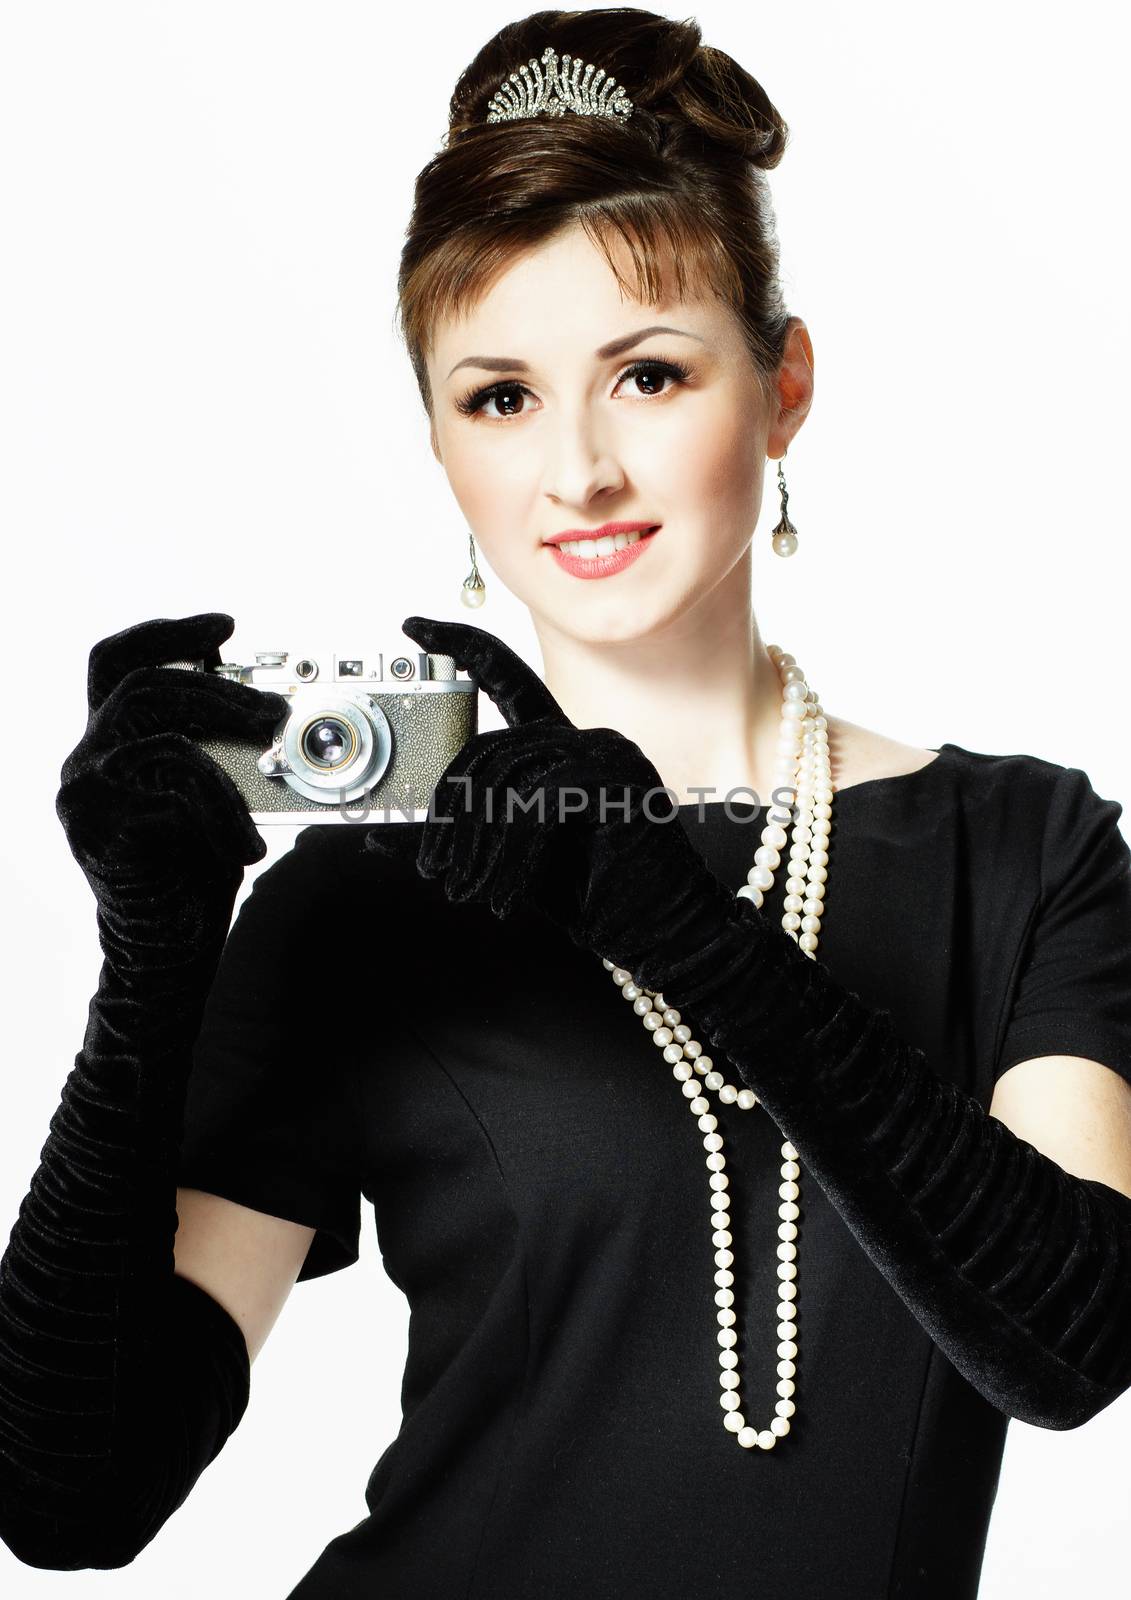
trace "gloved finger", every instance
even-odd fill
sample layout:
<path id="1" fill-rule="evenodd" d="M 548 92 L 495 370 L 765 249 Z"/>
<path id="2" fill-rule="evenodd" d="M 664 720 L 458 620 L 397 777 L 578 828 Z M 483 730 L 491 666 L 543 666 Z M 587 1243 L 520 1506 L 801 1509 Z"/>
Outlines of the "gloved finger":
<path id="1" fill-rule="evenodd" d="M 208 667 L 220 664 L 219 645 L 229 638 L 234 628 L 234 619 L 228 614 L 217 612 L 196 614 L 181 618 L 159 618 L 137 623 L 96 643 L 89 652 L 87 678 L 88 708 L 96 711 L 107 696 L 128 672 L 140 666 L 157 665 L 170 660 L 200 660 Z"/>
<path id="2" fill-rule="evenodd" d="M 556 752 L 547 753 L 538 743 L 526 739 L 511 746 L 496 746 L 484 754 L 475 790 L 475 803 L 469 815 L 457 817 L 457 827 L 449 844 L 446 887 L 451 899 L 490 898 L 490 887 L 505 851 L 515 854 L 531 848 L 535 837 L 551 833 L 557 826 L 556 813 L 546 816 L 546 801 L 557 797 L 553 781 L 559 768 Z M 489 793 L 490 807 L 484 801 Z"/>
<path id="3" fill-rule="evenodd" d="M 135 794 L 187 800 L 193 825 L 218 860 L 249 865 L 264 858 L 267 844 L 251 819 L 247 803 L 229 775 L 209 755 L 181 733 L 165 730 L 119 745 L 96 759 L 110 781 L 128 786 Z"/>
<path id="4" fill-rule="evenodd" d="M 430 804 L 430 816 L 425 825 L 419 863 L 422 874 L 429 877 L 438 876 L 451 863 L 455 835 L 454 822 L 474 811 L 482 815 L 486 797 L 481 775 L 501 752 L 507 761 L 515 730 L 504 728 L 477 734 L 468 740 L 448 765 L 434 789 Z"/>
<path id="5" fill-rule="evenodd" d="M 388 860 L 417 863 L 423 830 L 409 821 L 396 822 L 390 821 L 367 827 L 363 840 L 363 848 L 367 851 L 384 857 Z"/>
<path id="6" fill-rule="evenodd" d="M 96 742 L 105 744 L 116 738 L 168 730 L 181 732 L 192 738 L 223 737 L 268 742 L 291 708 L 291 701 L 280 693 L 243 684 L 212 673 L 144 665 L 131 671 L 112 689 L 99 714 Z"/>
<path id="7" fill-rule="evenodd" d="M 500 919 L 510 916 L 523 905 L 529 903 L 541 904 L 541 884 L 545 883 L 549 864 L 562 853 L 563 830 L 554 830 L 531 815 L 512 825 L 505 837 L 493 869 L 490 896 L 491 908 Z"/>
<path id="8" fill-rule="evenodd" d="M 411 615 L 402 622 L 402 630 L 426 651 L 449 655 L 497 705 L 508 725 L 515 726 L 544 718 L 571 725 L 563 710 L 534 670 L 510 647 L 490 633 L 468 624 L 449 622 Z"/>

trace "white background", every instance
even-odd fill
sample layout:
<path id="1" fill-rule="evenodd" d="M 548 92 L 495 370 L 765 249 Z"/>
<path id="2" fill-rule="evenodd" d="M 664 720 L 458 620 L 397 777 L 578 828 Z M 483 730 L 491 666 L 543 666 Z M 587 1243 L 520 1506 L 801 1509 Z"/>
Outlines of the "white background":
<path id="1" fill-rule="evenodd" d="M 143 618 L 219 609 L 237 617 L 232 649 L 404 648 L 399 622 L 411 612 L 469 620 L 457 597 L 468 566 L 466 528 L 434 457 L 408 361 L 393 332 L 394 280 L 415 174 L 440 144 L 453 82 L 484 40 L 523 11 L 493 4 L 379 8 L 374 2 L 9 3 L 0 7 L 0 516 L 4 539 L 2 828 L 5 1064 L 0 1121 L 0 1241 L 16 1216 L 80 1040 L 99 964 L 92 900 L 52 809 L 61 761 L 83 732 L 85 658 L 92 642 Z M 1102 796 L 1131 798 L 1126 730 L 1127 370 L 1125 62 L 1110 7 L 1003 4 L 743 6 L 706 0 L 694 9 L 707 41 L 729 51 L 760 79 L 792 128 L 792 143 L 772 180 L 789 306 L 807 320 L 816 351 L 816 404 L 787 461 L 799 553 L 785 562 L 769 550 L 778 504 L 772 462 L 756 542 L 755 603 L 765 636 L 797 654 L 828 710 L 909 742 L 1033 754 L 1085 769 Z M 130 1568 L 65 1575 L 24 1568 L 0 1545 L 0 1588 L 7 1597 L 285 1595 L 332 1537 L 362 1517 L 367 1473 L 397 1429 L 407 1313 L 382 1272 L 366 1207 L 359 1267 L 298 1287 L 255 1366 L 248 1414 L 184 1506 Z M 1124 1451 L 1131 1397 L 1065 1435 L 1012 1423 L 981 1593 L 988 1600 L 1115 1592 L 1130 1504 Z M 481 562 L 490 598 L 475 620 L 540 663 L 528 617 Z M 274 828 L 267 866 L 294 837 Z"/>

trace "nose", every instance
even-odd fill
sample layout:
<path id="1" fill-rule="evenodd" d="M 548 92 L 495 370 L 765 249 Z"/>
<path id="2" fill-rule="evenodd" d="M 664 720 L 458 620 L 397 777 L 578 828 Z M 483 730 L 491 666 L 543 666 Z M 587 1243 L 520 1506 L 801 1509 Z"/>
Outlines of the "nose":
<path id="1" fill-rule="evenodd" d="M 600 495 L 624 487 L 624 473 L 607 424 L 598 422 L 590 413 L 583 411 L 560 413 L 554 427 L 545 430 L 547 452 L 544 467 L 544 491 L 549 498 L 562 504 L 584 506 Z"/>

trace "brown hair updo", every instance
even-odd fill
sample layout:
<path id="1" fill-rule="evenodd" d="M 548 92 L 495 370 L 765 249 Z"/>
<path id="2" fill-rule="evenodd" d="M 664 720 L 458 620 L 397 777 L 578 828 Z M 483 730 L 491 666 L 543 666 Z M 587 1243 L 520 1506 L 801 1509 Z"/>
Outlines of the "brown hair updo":
<path id="1" fill-rule="evenodd" d="M 643 304 L 656 304 L 664 294 L 664 262 L 674 262 L 678 296 L 714 292 L 734 309 L 767 399 L 782 358 L 789 320 L 778 279 L 778 250 L 770 195 L 762 173 L 779 164 L 789 129 L 759 83 L 727 54 L 703 44 L 696 20 L 676 21 L 633 6 L 580 11 L 539 11 L 500 29 L 463 72 L 452 94 L 445 145 L 419 173 L 399 267 L 397 317 L 429 419 L 434 407 L 425 362 L 434 319 L 464 314 L 517 258 L 568 226 L 580 224 L 608 261 L 622 290 Z M 629 94 L 634 110 L 626 120 L 567 113 L 488 124 L 488 103 L 510 73 L 547 48 L 602 67 Z M 626 284 L 605 240 L 616 233 L 627 245 L 636 273 L 636 285 Z"/>

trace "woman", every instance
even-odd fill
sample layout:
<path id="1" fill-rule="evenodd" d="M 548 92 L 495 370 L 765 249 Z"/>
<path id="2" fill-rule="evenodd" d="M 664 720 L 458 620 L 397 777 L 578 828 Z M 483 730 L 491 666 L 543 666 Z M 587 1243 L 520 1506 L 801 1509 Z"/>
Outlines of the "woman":
<path id="1" fill-rule="evenodd" d="M 537 14 L 492 39 L 456 86 L 449 145 L 421 175 L 402 265 L 400 308 L 438 459 L 494 573 L 529 606 L 545 661 L 541 679 L 484 630 L 409 617 L 410 638 L 454 655 L 501 707 L 507 727 L 471 738 L 448 768 L 424 822 L 305 830 L 226 926 L 243 867 L 264 852 L 237 794 L 191 741 L 212 730 L 267 735 L 284 708 L 279 697 L 156 663 L 217 653 L 233 624 L 221 614 L 137 625 L 92 651 L 88 732 L 64 767 L 58 810 L 98 900 L 105 963 L 88 1031 L 0 1272 L 1 1534 L 36 1566 L 120 1566 L 152 1539 L 241 1420 L 253 1361 L 292 1285 L 357 1259 L 360 1194 L 374 1201 L 385 1265 L 412 1305 L 401 1431 L 373 1469 L 366 1518 L 331 1543 L 291 1595 L 743 1595 L 764 1586 L 803 1596 L 973 1596 L 1008 1418 L 1077 1427 L 1131 1385 L 1131 1152 L 1118 1132 L 1131 1078 L 1131 854 L 1086 774 L 1029 756 L 911 748 L 822 712 L 793 658 L 763 645 L 749 607 L 764 458 L 781 460 L 812 400 L 812 350 L 804 324 L 782 308 L 761 169 L 777 164 L 786 128 L 757 83 L 686 24 L 634 10 Z M 587 551 L 585 535 L 622 520 L 644 524 L 629 556 Z M 780 554 L 794 546 L 783 495 Z"/>

